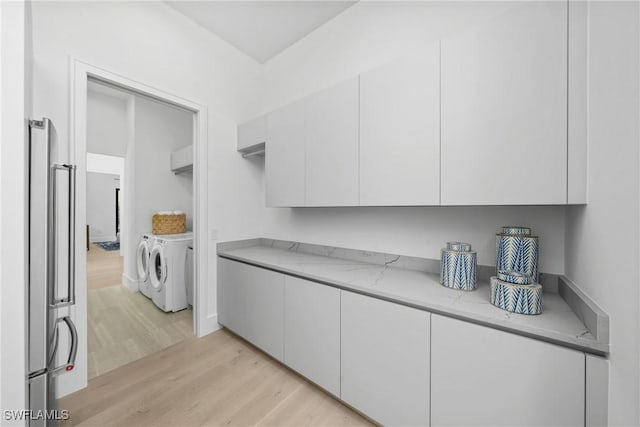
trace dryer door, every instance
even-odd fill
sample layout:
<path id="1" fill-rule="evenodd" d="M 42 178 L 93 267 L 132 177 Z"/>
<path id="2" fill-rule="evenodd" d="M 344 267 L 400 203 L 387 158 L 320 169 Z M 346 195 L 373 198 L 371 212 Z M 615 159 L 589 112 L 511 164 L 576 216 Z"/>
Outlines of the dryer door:
<path id="1" fill-rule="evenodd" d="M 150 250 L 149 245 L 146 239 L 141 240 L 137 249 L 136 256 L 136 262 L 138 277 L 141 282 L 143 282 L 147 280 L 149 276 L 149 264 Z"/>
<path id="2" fill-rule="evenodd" d="M 155 291 L 160 291 L 162 290 L 167 277 L 167 268 L 164 247 L 157 244 L 152 249 L 149 262 L 150 268 L 150 281 L 152 286 Z"/>

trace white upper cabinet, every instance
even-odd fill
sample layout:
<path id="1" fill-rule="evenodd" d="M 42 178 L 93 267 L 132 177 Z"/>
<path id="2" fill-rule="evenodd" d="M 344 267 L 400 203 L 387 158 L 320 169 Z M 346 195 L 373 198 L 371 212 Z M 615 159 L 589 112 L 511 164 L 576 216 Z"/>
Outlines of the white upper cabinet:
<path id="1" fill-rule="evenodd" d="M 588 59 L 587 35 L 588 23 L 587 1 L 568 1 L 568 9 L 569 19 L 568 24 L 568 138 L 568 181 L 567 186 L 568 190 L 567 199 L 567 204 L 583 204 L 587 202 L 587 133 L 588 79 L 587 81 Z"/>
<path id="2" fill-rule="evenodd" d="M 448 205 L 566 204 L 567 197 L 567 2 L 529 2 L 512 9 L 487 23 L 442 41 L 442 145 L 441 204 Z"/>
<path id="3" fill-rule="evenodd" d="M 584 2 L 562 2 L 542 1 L 519 4 L 488 21 L 473 25 L 436 43 L 426 44 L 409 58 L 393 61 L 267 115 L 267 134 L 266 177 L 268 206 L 408 206 L 443 205 L 536 205 L 586 203 L 587 127 L 587 14 Z"/>
<path id="4" fill-rule="evenodd" d="M 411 205 L 438 205 L 440 189 L 440 62 L 439 42 L 419 51 L 420 58 L 399 60 L 362 74 L 360 80 L 360 206 Z"/>
<path id="5" fill-rule="evenodd" d="M 305 205 L 305 125 L 304 102 L 300 101 L 281 108 L 268 114 L 267 119 L 267 129 L 268 143 L 266 147 L 265 164 L 266 188 L 266 204 L 270 207 L 292 207 Z"/>
<path id="6" fill-rule="evenodd" d="M 585 357 L 583 353 L 532 339 L 433 314 L 431 320 L 431 426 L 583 426 L 585 421 Z"/>
<path id="7" fill-rule="evenodd" d="M 359 140 L 359 78 L 354 78 L 305 98 L 306 139 L 305 170 L 306 206 L 356 206 L 359 202 L 358 146 Z"/>

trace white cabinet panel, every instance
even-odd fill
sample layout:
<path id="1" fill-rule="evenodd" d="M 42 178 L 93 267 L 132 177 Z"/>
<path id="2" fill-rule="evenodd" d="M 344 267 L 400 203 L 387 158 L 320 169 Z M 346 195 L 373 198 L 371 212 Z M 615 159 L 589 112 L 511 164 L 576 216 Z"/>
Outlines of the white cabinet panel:
<path id="1" fill-rule="evenodd" d="M 441 203 L 448 205 L 566 204 L 567 200 L 567 2 L 529 2 L 512 9 L 487 23 L 442 41 L 442 171 Z"/>
<path id="2" fill-rule="evenodd" d="M 608 407 L 609 367 L 609 361 L 604 358 L 588 354 L 586 356 L 586 404 L 585 423 L 586 427 L 591 427 L 604 426 L 608 425 Z"/>
<path id="3" fill-rule="evenodd" d="M 218 322 L 279 360 L 283 361 L 283 351 L 284 343 L 283 332 L 284 276 L 278 273 L 239 262 L 218 257 Z"/>
<path id="4" fill-rule="evenodd" d="M 269 142 L 266 146 L 265 163 L 266 195 L 266 204 L 270 207 L 285 207 L 304 206 L 305 202 L 305 127 L 304 102 L 298 101 L 268 114 L 267 121 L 267 137 Z"/>
<path id="5" fill-rule="evenodd" d="M 420 59 L 400 60 L 362 74 L 360 80 L 360 204 L 367 206 L 410 205 L 438 205 L 440 189 L 440 55 L 439 44 L 434 44 L 420 51 Z"/>
<path id="6" fill-rule="evenodd" d="M 353 78 L 335 86 L 305 98 L 306 138 L 306 159 L 305 163 L 306 175 L 306 206 L 354 206 L 359 204 L 358 163 L 359 121 L 359 78 Z"/>
<path id="7" fill-rule="evenodd" d="M 383 425 L 429 425 L 430 313 L 349 292 L 341 291 L 341 324 L 342 362 L 341 399 Z"/>
<path id="8" fill-rule="evenodd" d="M 587 144 L 588 132 L 587 125 L 588 87 L 587 72 L 589 67 L 588 60 L 587 34 L 588 30 L 588 5 L 586 1 L 568 1 L 568 13 L 569 17 L 568 28 L 568 145 L 568 163 L 567 204 L 579 204 L 587 202 Z"/>
<path id="9" fill-rule="evenodd" d="M 340 289 L 289 276 L 285 276 L 284 353 L 284 363 L 336 396 L 340 397 Z"/>
<path id="10" fill-rule="evenodd" d="M 585 401 L 585 357 L 584 353 L 500 331 L 433 314 L 431 321 L 431 421 L 434 426 L 484 425 L 503 426 L 533 425 L 584 426 Z"/>
<path id="11" fill-rule="evenodd" d="M 249 147 L 266 142 L 266 116 L 261 116 L 239 125 L 237 131 L 238 133 L 237 150 L 243 150 Z"/>

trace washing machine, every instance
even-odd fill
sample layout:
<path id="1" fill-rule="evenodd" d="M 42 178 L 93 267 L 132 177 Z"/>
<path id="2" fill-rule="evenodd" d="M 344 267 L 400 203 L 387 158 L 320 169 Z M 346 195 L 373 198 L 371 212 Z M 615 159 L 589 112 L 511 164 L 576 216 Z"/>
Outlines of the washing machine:
<path id="1" fill-rule="evenodd" d="M 170 235 L 156 235 L 149 261 L 152 300 L 157 307 L 166 312 L 173 312 L 182 310 L 188 307 L 185 279 L 185 269 L 188 246 L 192 245 L 193 241 L 192 232 Z"/>
<path id="2" fill-rule="evenodd" d="M 148 298 L 152 297 L 150 278 L 150 267 L 149 263 L 150 255 L 155 239 L 155 235 L 150 233 L 146 233 L 141 235 L 136 253 L 136 263 L 138 278 L 139 289 L 142 294 Z"/>

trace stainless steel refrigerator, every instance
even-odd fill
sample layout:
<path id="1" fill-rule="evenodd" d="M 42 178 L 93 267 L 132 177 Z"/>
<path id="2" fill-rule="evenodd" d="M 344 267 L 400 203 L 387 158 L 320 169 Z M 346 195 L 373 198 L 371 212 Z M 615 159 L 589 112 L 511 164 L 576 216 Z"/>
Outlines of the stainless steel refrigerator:
<path id="1" fill-rule="evenodd" d="M 75 304 L 75 235 L 75 165 L 53 163 L 51 158 L 54 152 L 55 130 L 50 119 L 29 120 L 29 243 L 28 322 L 27 381 L 30 426 L 55 425 L 62 417 L 55 398 L 55 382 L 57 376 L 74 369 L 78 340 L 76 329 L 69 315 L 69 308 Z M 62 334 L 68 334 L 68 348 L 58 348 Z"/>

